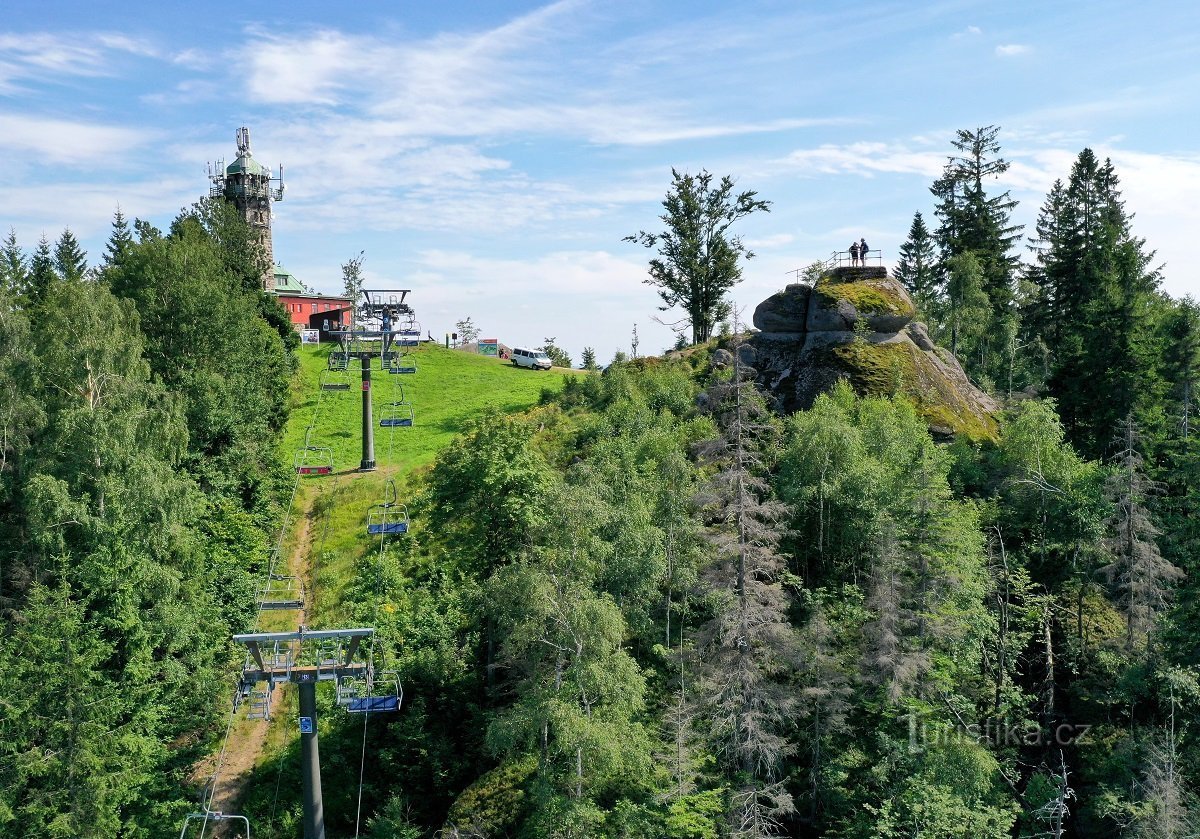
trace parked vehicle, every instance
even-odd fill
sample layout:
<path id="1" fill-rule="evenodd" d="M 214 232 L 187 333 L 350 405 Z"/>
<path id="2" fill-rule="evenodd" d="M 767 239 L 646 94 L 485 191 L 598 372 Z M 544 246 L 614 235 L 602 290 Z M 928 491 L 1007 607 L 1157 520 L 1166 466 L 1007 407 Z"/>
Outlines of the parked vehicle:
<path id="1" fill-rule="evenodd" d="M 534 369 L 549 370 L 552 365 L 552 361 L 546 353 L 538 350 L 533 350 L 517 347 L 512 350 L 512 362 L 514 366 Z"/>

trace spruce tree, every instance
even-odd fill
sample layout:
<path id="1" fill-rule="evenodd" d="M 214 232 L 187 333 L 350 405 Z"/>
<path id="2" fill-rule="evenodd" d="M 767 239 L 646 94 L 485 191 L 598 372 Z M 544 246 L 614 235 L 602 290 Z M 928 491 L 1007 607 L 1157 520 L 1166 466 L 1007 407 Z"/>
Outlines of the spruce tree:
<path id="1" fill-rule="evenodd" d="M 119 206 L 114 215 L 111 234 L 107 243 L 102 265 L 105 270 L 123 267 L 134 245 L 134 241 L 130 227 Z"/>
<path id="2" fill-rule="evenodd" d="M 782 679 L 796 666 L 798 641 L 787 619 L 788 600 L 780 581 L 787 564 L 777 550 L 783 506 L 769 499 L 769 488 L 763 477 L 763 451 L 773 445 L 774 429 L 767 419 L 767 410 L 754 385 L 743 373 L 740 348 L 735 346 L 732 378 L 717 382 L 707 393 L 721 435 L 706 448 L 706 459 L 717 468 L 708 493 L 701 497 L 709 518 L 713 557 L 703 576 L 716 598 L 716 615 L 701 629 L 699 641 L 704 663 L 701 685 L 715 750 L 726 759 L 723 768 L 731 785 L 729 836 L 752 839 L 783 834 L 782 818 L 794 811 L 793 801 L 780 777 L 784 756 L 792 750 L 782 732 L 796 706 L 796 697 Z"/>
<path id="3" fill-rule="evenodd" d="M 1195 435 L 1197 428 L 1196 406 L 1200 400 L 1200 305 L 1192 297 L 1186 297 L 1174 306 L 1167 319 L 1164 330 L 1166 335 L 1165 374 L 1172 389 L 1177 408 L 1174 413 L 1177 422 L 1174 436 L 1185 444 Z"/>
<path id="4" fill-rule="evenodd" d="M 1023 227 L 1011 223 L 1011 214 L 1017 203 L 1006 191 L 998 195 L 990 196 L 984 186 L 1008 170 L 1010 164 L 999 155 L 998 126 L 987 126 L 973 130 L 958 130 L 952 144 L 959 154 L 949 158 L 942 175 L 930 189 L 939 201 L 935 213 L 941 222 L 936 234 L 944 258 L 974 251 L 983 271 L 983 288 L 990 301 L 996 318 L 1001 318 L 1011 307 L 1014 297 L 1014 272 L 1018 259 L 1012 251 Z"/>
<path id="5" fill-rule="evenodd" d="M 10 228 L 9 234 L 0 245 L 0 290 L 17 295 L 23 294 L 26 290 L 29 274 L 28 262 L 16 239 L 15 229 Z"/>
<path id="6" fill-rule="evenodd" d="M 893 274 L 907 289 L 922 312 L 928 315 L 938 297 L 941 286 L 934 240 L 926 226 L 921 213 L 917 212 L 914 216 L 907 239 L 900 249 L 900 256 Z"/>
<path id="7" fill-rule="evenodd" d="M 1108 482 L 1106 496 L 1114 508 L 1107 524 L 1108 535 L 1103 544 L 1112 561 L 1102 570 L 1118 591 L 1121 610 L 1126 622 L 1126 642 L 1131 651 L 1141 648 L 1155 627 L 1158 616 L 1166 607 L 1170 599 L 1172 585 L 1182 579 L 1183 572 L 1162 556 L 1156 541 L 1159 531 L 1152 522 L 1146 504 L 1156 487 L 1145 475 L 1145 463 L 1139 448 L 1141 442 L 1136 421 L 1131 413 L 1121 421 L 1116 441 L 1118 446 L 1114 471 Z"/>
<path id="8" fill-rule="evenodd" d="M 54 268 L 58 275 L 65 280 L 75 281 L 84 279 L 87 273 L 86 253 L 82 249 L 70 229 L 66 227 L 55 245 L 54 254 Z"/>
<path id="9" fill-rule="evenodd" d="M 58 277 L 56 273 L 49 242 L 44 233 L 30 260 L 27 290 L 27 297 L 31 303 L 36 304 L 45 297 Z"/>

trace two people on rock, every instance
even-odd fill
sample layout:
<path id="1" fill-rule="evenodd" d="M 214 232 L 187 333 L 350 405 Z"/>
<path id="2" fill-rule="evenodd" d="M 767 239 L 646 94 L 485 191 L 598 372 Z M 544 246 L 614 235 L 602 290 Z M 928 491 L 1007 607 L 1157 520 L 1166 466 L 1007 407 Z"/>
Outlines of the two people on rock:
<path id="1" fill-rule="evenodd" d="M 864 236 L 858 243 L 853 242 L 849 248 L 849 253 L 852 266 L 865 266 L 869 248 Z"/>

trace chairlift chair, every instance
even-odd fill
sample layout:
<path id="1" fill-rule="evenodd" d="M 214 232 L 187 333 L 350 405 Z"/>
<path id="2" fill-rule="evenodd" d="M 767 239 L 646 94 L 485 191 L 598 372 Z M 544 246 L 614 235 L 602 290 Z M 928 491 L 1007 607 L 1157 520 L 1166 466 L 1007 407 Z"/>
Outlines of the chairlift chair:
<path id="1" fill-rule="evenodd" d="M 388 406 L 386 416 L 382 417 L 380 421 L 381 427 L 413 427 L 415 417 L 412 405 L 403 399 L 399 401 L 394 401 Z"/>
<path id="2" fill-rule="evenodd" d="M 244 839 L 250 839 L 250 824 L 248 819 L 245 815 L 226 814 L 216 811 L 208 811 L 204 812 L 187 814 L 180 835 L 180 839 L 187 839 L 189 828 L 196 829 L 192 826 L 192 822 L 200 822 L 198 836 L 204 835 L 209 822 L 241 821 L 245 827 Z"/>
<path id="3" fill-rule="evenodd" d="M 387 671 L 367 680 L 367 695 L 352 696 L 344 706 L 348 713 L 364 713 L 395 712 L 399 710 L 403 700 L 403 692 L 398 673 L 394 671 Z"/>
<path id="4" fill-rule="evenodd" d="M 337 368 L 329 368 L 320 374 L 319 382 L 319 386 L 322 391 L 349 391 L 351 388 L 348 366 L 344 366 Z"/>
<path id="5" fill-rule="evenodd" d="M 333 371 L 343 371 L 347 370 L 349 363 L 349 358 L 347 352 L 339 349 L 334 351 L 329 355 L 327 363 L 327 369 Z"/>
<path id="6" fill-rule="evenodd" d="M 294 467 L 298 475 L 327 475 L 333 473 L 333 455 L 330 447 L 313 445 L 310 439 L 311 427 L 305 433 L 304 446 L 294 454 Z"/>
<path id="7" fill-rule="evenodd" d="M 368 535 L 401 535 L 408 532 L 409 522 L 406 506 L 387 504 L 376 504 L 369 508 L 367 530 Z"/>
<path id="8" fill-rule="evenodd" d="M 407 533 L 409 524 L 407 508 L 398 502 L 398 493 L 394 480 L 388 480 L 385 486 L 385 502 L 373 505 L 368 509 L 367 531 L 369 535 L 397 535 Z"/>
<path id="9" fill-rule="evenodd" d="M 303 602 L 299 580 L 295 576 L 287 575 L 282 575 L 271 573 L 269 577 L 266 586 L 260 591 L 259 608 L 263 610 L 286 610 L 302 608 Z"/>
<path id="10" fill-rule="evenodd" d="M 417 372 L 417 368 L 415 364 L 407 361 L 401 356 L 392 360 L 387 367 L 388 374 L 412 374 Z"/>

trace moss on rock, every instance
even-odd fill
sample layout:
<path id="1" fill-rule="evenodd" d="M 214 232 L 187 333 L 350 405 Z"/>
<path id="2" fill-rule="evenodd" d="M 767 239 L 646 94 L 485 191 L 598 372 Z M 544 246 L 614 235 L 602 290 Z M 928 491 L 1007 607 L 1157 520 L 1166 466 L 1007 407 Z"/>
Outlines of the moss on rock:
<path id="1" fill-rule="evenodd" d="M 877 343 L 858 341 L 832 348 L 830 354 L 858 392 L 863 395 L 904 396 L 913 402 L 918 412 L 935 431 L 944 435 L 961 434 L 974 441 L 996 440 L 999 428 L 994 417 L 974 403 L 973 394 L 962 392 L 960 384 L 937 367 L 933 360 L 907 339 Z"/>
<path id="2" fill-rule="evenodd" d="M 914 305 L 901 291 L 901 287 L 893 282 L 863 281 L 851 281 L 847 282 L 820 282 L 815 290 L 833 306 L 839 300 L 845 300 L 854 306 L 857 311 L 865 314 L 872 313 L 883 313 L 912 318 L 916 313 Z"/>

